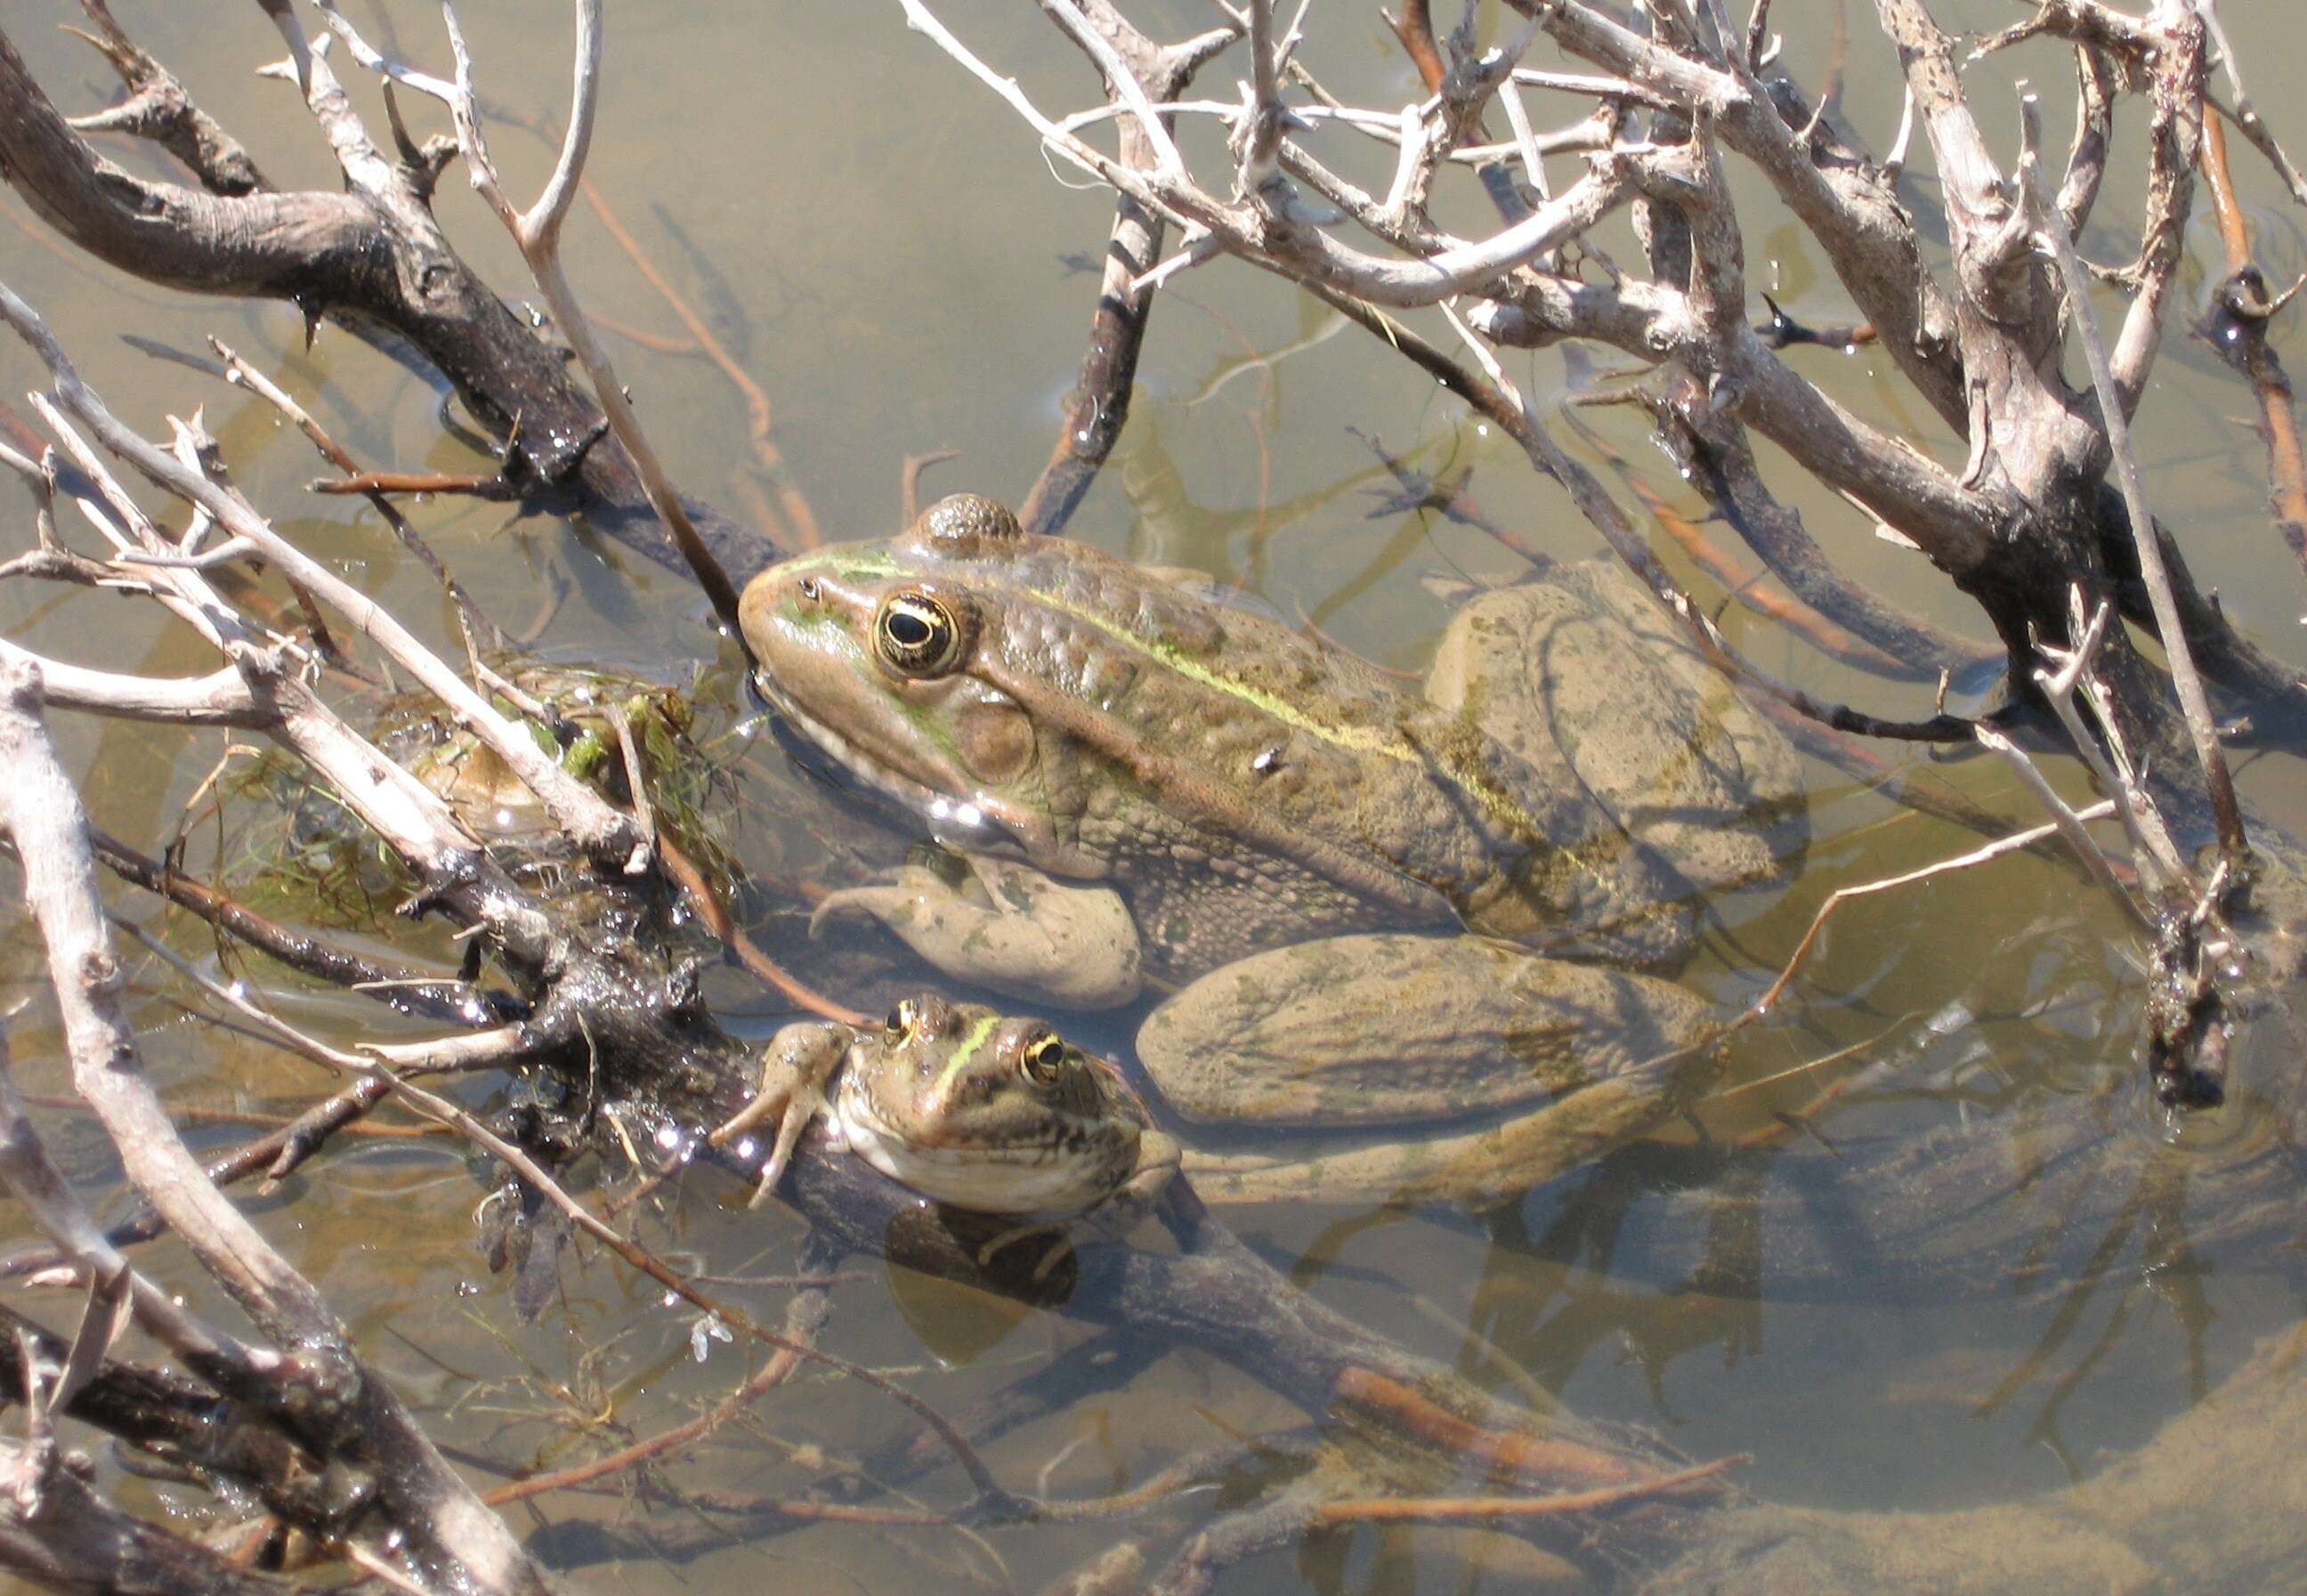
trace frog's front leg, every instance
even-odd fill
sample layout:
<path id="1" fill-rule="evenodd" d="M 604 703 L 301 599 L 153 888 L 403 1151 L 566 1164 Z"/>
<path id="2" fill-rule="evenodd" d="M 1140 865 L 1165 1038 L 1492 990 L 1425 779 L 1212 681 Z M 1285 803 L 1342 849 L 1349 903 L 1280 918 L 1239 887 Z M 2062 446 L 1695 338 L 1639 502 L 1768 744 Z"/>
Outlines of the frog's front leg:
<path id="1" fill-rule="evenodd" d="M 760 1085 L 752 1101 L 707 1137 L 709 1146 L 723 1146 L 756 1125 L 771 1120 L 777 1125 L 772 1149 L 761 1166 L 756 1188 L 749 1206 L 759 1207 L 778 1183 L 802 1132 L 828 1107 L 828 1085 L 839 1069 L 856 1037 L 849 1026 L 824 1020 L 791 1023 L 777 1032 L 763 1052 Z"/>
<path id="2" fill-rule="evenodd" d="M 1141 985 L 1141 950 L 1136 929 L 1121 897 L 1109 888 L 1064 886 L 1026 864 L 951 850 L 962 871 L 959 881 L 919 862 L 907 862 L 888 881 L 831 893 L 810 919 L 812 935 L 829 919 L 860 914 L 881 924 L 940 972 L 1015 996 L 1074 1009 L 1106 1008 L 1132 1000 Z"/>
<path id="3" fill-rule="evenodd" d="M 1137 1161 L 1132 1174 L 1095 1213 L 1102 1216 L 1111 1208 L 1125 1226 L 1131 1224 L 1160 1201 L 1182 1170 L 1183 1150 L 1177 1139 L 1165 1132 L 1149 1128 L 1140 1135 Z"/>

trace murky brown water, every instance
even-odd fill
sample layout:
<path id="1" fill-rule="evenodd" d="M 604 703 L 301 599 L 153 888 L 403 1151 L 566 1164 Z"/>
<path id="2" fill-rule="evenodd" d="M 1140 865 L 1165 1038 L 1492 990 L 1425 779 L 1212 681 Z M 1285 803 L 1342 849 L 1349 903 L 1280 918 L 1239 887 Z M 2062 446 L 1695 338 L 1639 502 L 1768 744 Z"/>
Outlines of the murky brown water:
<path id="1" fill-rule="evenodd" d="M 2126 1234 L 2055 1237 L 2062 1259 L 2107 1250 L 2102 1274 L 1988 1295 L 1907 1278 L 1900 1257 L 1857 1256 L 1831 1282 L 1779 1280 L 1771 1247 L 1728 1278 L 1693 1273 L 1689 1206 L 1654 1167 L 1618 1160 L 1494 1216 L 1263 1209 L 1233 1216 L 1253 1245 L 1332 1304 L 1504 1391 L 1535 1380 L 1583 1414 L 1652 1425 L 1694 1456 L 1754 1453 L 1743 1481 L 1761 1497 L 1831 1507 L 1937 1509 L 2054 1489 L 2139 1444 L 2299 1314 L 2292 1283 L 2213 1244 L 2148 1270 Z M 905 455 L 955 448 L 931 485 L 1020 496 L 1046 457 L 1094 287 L 1067 258 L 1103 246 L 1107 202 L 1054 184 L 1011 114 L 902 25 L 896 7 L 622 2 L 612 8 L 609 91 L 591 176 L 768 394 L 789 473 L 835 537 L 892 530 Z M 1210 570 L 1388 665 L 1420 665 L 1462 580 L 1512 578 L 1520 563 L 1473 529 L 1373 509 L 1383 477 L 1351 426 L 1465 467 L 1481 507 L 1567 557 L 1600 547 L 1561 496 L 1385 350 L 1274 280 L 1226 262 L 1186 276 L 1158 307 L 1130 431 L 1074 529 L 1134 557 Z M 563 1303 L 524 1326 L 476 1243 L 476 1186 L 446 1142 L 350 1141 L 253 1209 L 359 1328 L 370 1352 L 453 1440 L 519 1464 L 559 1463 L 679 1420 L 735 1382 L 744 1357 L 724 1345 L 692 1361 L 690 1320 L 597 1260 L 570 1266 Z M 2136 991 L 2114 915 L 2060 863 L 2023 858 L 1852 905 L 1771 1022 L 1744 1037 L 1733 1078 L 1759 1079 L 1857 1042 L 1908 1067 L 1791 1137 L 1768 1179 L 1826 1189 L 1840 1148 L 2130 1078 Z M 366 511 L 304 493 L 316 462 L 266 408 L 152 349 L 200 350 L 211 331 L 282 379 L 364 460 L 409 468 L 473 469 L 477 458 L 442 433 L 432 389 L 332 329 L 308 352 L 293 311 L 167 295 L 73 257 L 3 196 L 0 270 L 47 313 L 92 382 L 140 425 L 202 404 L 244 489 L 287 530 L 434 635 L 446 627 L 438 596 Z M 481 505 L 427 503 L 416 519 L 490 613 L 554 657 L 614 663 L 680 682 L 716 654 L 687 585 L 564 526 Z M 2139 428 L 2155 502 L 2185 526 L 2190 558 L 2248 630 L 2295 656 L 2300 572 L 2269 532 L 2248 397 L 2199 348 L 2173 337 Z M 1171 1355 L 1135 1383 L 1004 1439 L 991 1458 L 1008 1480 L 1075 1493 L 1115 1488 L 1218 1436 L 1293 1421 L 1276 1400 L 1198 1355 Z M 582 1576 L 592 1588 L 743 1592 L 768 1579 L 880 1592 L 963 1566 L 1026 1591 L 1109 1541 L 1109 1527 L 994 1537 L 1007 1575 L 958 1535 L 831 1528 L 734 1544 L 679 1565 L 631 1557 Z M 829 1342 L 958 1410 L 1083 1339 L 1078 1326 L 873 1267 L 839 1290 Z M 1728 1005 L 1766 982 L 1828 891 L 1960 851 L 1971 840 L 1815 770 L 1815 843 L 1791 888 L 1727 903 L 1690 981 Z M 248 75 L 278 47 L 254 9 L 122 6 L 124 18 L 287 183 L 334 184 L 323 150 L 287 89 Z M 791 1493 L 897 1429 L 891 1411 L 841 1384 L 804 1377 L 673 1471 L 682 1484 Z M 1520 1589 L 1509 1543 L 1437 1531 L 1328 1538 L 1243 1566 L 1225 1590 Z M 742 518 L 753 460 L 740 397 L 709 365 L 617 341 L 617 359 L 679 481 Z M 58 730 L 102 825 L 157 846 L 223 751 L 219 739 L 61 718 Z M 312 1071 L 185 1019 L 147 968 L 147 1057 L 183 1103 L 276 1112 L 321 1088 Z M 199 647 L 118 600 L 0 588 L 0 626 L 31 648 L 123 669 L 205 670 Z M 565 16 L 531 0 L 467 18 L 488 90 L 519 108 L 553 112 L 565 90 Z M 789 1268 L 798 1226 L 699 1180 L 667 1214 L 656 1240 L 726 1273 Z M 1950 626 L 1980 631 L 1960 596 L 1823 493 L 1778 468 L 1772 478 L 1850 571 Z M 1031 7 L 952 7 L 969 40 L 1052 107 L 1085 101 L 1085 71 Z M 1831 279 L 1757 184 L 1737 172 L 1754 281 L 1813 322 L 1848 319 Z M 1763 665 L 1882 714 L 1920 713 L 1928 695 L 1843 672 L 1735 606 L 1725 626 Z M 1374 13 L 1333 18 L 1316 65 L 1341 90 L 1398 105 L 1415 91 Z M 589 305 L 660 334 L 674 319 L 581 209 L 570 247 Z M 109 90 L 87 53 L 48 29 L 69 7 L 11 0 L 9 31 L 69 109 Z M 1879 147 L 1899 112 L 1891 53 L 1854 4 L 1847 106 Z M 1919 425 L 1879 356 L 1806 351 L 1802 365 L 1862 412 Z M 2270 275 L 2288 279 L 2307 250 L 2258 165 L 2237 151 Z M 453 176 L 442 206 L 459 241 L 511 297 L 526 279 Z M 2251 59 L 2296 61 L 2307 25 L 2265 5 L 2230 17 Z M 1940 779 L 2022 823 L 2036 819 L 2000 768 L 1975 759 L 1940 766 Z M 2245 768 L 2250 794 L 2298 830 L 2307 826 L 2294 761 L 2269 757 Z M 1827 5 L 1806 0 L 1773 13 L 1813 81 L 1831 47 Z M 64 1091 L 42 999 L 13 1043 L 28 1089 Z M 680 1510 L 567 1497 L 539 1503 L 533 1522 L 625 1522 Z M 1695 509 L 1627 416 L 1593 423 L 1684 508 Z M 365 1004 L 299 994 L 293 1013 L 350 1038 L 380 1023 Z M 97 1139 L 64 1109 L 47 1116 L 95 1193 L 112 1189 Z M 1808 1101 L 1804 1080 L 1746 1095 L 1717 1126 L 1750 1127 Z M 510 127 L 495 142 L 517 193 L 545 169 L 543 147 Z M 723 976 L 716 1000 L 759 1030 L 779 1017 L 759 991 Z M 1562 355 L 1540 351 L 1514 369 L 1541 397 L 1565 385 Z M 428 6 L 397 8 L 409 49 L 441 58 Z M 2255 1134 L 2249 1080 L 2203 1139 Z M 2103 259 L 2138 206 L 2119 186 L 2100 205 Z M 36 957 L 18 923 L 4 947 L 14 986 L 31 993 Z M 2064 64 L 2030 57 L 2063 136 Z M 2208 222 L 2193 235 L 2192 284 L 2217 270 Z M 150 1266 L 196 1291 L 198 1276 L 164 1245 Z M 2120 1135 L 2161 1134 L 2129 1096 Z M 1156 21 L 1182 32 L 1207 13 L 1179 2 Z M 4 349 L 0 377 L 29 387 L 30 362 Z"/>

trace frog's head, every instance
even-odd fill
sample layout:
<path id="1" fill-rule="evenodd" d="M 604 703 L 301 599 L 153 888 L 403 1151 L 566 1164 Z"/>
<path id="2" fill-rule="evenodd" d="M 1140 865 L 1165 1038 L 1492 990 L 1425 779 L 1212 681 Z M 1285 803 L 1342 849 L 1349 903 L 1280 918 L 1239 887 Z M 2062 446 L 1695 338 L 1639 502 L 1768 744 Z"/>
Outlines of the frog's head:
<path id="1" fill-rule="evenodd" d="M 1033 719 L 986 667 L 1000 649 L 1006 618 L 1004 571 L 1029 545 L 1058 541 L 1027 537 L 1008 509 L 982 496 L 959 493 L 931 506 L 896 540 L 829 546 L 773 566 L 750 582 L 740 603 L 740 625 L 758 665 L 757 682 L 790 730 L 928 821 L 940 838 L 982 850 L 1008 841 L 1046 869 L 1089 874 L 1058 841 Z"/>
<path id="2" fill-rule="evenodd" d="M 837 1112 L 851 1147 L 888 1175 L 936 1200 L 985 1213 L 1057 1214 L 1081 1211 L 1103 1199 L 1133 1173 L 1145 1112 L 1112 1067 L 1070 1044 L 1045 1024 L 925 994 L 899 1002 L 880 1032 L 861 1034 L 843 1074 Z"/>

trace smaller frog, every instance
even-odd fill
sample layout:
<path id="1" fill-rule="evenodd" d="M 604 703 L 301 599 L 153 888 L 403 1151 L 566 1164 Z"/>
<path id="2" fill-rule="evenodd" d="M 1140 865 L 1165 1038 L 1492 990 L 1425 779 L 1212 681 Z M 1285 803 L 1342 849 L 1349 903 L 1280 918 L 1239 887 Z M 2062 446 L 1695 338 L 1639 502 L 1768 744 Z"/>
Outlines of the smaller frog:
<path id="1" fill-rule="evenodd" d="M 1139 1205 L 1159 1196 L 1179 1168 L 1179 1152 L 1173 1139 L 1149 1126 L 1145 1109 L 1112 1066 L 1067 1043 L 1046 1024 L 925 994 L 899 1002 L 879 1032 L 822 1020 L 794 1023 L 778 1032 L 764 1053 L 761 1087 L 754 1101 L 708 1138 L 722 1146 L 758 1123 L 776 1122 L 776 1142 L 761 1170 L 756 1204 L 777 1183 L 803 1130 L 821 1115 L 839 1146 L 924 1197 L 965 1211 L 1057 1220 L 1096 1208 L 1119 1194 Z"/>

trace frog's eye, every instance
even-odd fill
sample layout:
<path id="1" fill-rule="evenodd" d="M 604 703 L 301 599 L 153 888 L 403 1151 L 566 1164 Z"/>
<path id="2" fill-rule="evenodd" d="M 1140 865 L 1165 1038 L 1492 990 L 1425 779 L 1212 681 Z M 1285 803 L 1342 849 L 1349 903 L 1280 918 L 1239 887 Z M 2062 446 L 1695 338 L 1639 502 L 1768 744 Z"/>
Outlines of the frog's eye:
<path id="1" fill-rule="evenodd" d="M 1062 1077 L 1068 1051 L 1065 1043 L 1053 1032 L 1042 1030 L 1029 1034 L 1021 1044 L 1018 1056 L 1019 1067 L 1028 1080 L 1038 1085 L 1051 1085 Z"/>
<path id="2" fill-rule="evenodd" d="M 905 590 L 890 594 L 881 605 L 873 625 L 873 646 L 884 664 L 908 676 L 929 678 L 949 674 L 960 662 L 964 650 L 963 631 L 954 610 L 945 601 L 921 590 Z"/>
<path id="3" fill-rule="evenodd" d="M 892 1042 L 903 1040 L 915 1029 L 919 1019 L 919 1011 L 916 1004 L 911 999 L 902 1000 L 889 1011 L 885 1023 L 887 1035 Z"/>

